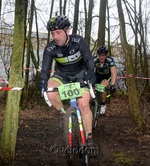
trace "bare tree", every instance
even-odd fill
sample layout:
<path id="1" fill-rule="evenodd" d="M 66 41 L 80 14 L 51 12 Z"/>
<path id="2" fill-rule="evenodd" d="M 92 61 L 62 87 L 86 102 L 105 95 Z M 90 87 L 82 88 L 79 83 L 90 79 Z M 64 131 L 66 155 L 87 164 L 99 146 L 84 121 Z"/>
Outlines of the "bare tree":
<path id="1" fill-rule="evenodd" d="M 64 0 L 63 13 L 65 16 L 66 14 L 66 10 L 67 0 Z"/>
<path id="2" fill-rule="evenodd" d="M 107 6 L 106 4 L 107 8 L 106 7 L 107 12 L 107 29 L 106 29 L 108 33 L 108 41 L 107 39 L 108 43 L 109 53 L 111 56 L 111 44 L 110 40 L 111 42 L 110 37 L 110 20 L 109 7 L 107 2 Z"/>
<path id="3" fill-rule="evenodd" d="M 54 5 L 54 0 L 52 0 L 50 12 L 49 21 L 52 17 L 52 16 Z M 49 43 L 50 39 L 50 31 L 48 31 L 48 35 L 47 44 Z"/>
<path id="4" fill-rule="evenodd" d="M 143 76 L 148 78 L 148 64 L 147 45 L 147 35 L 146 37 L 147 32 L 146 32 L 148 24 L 147 25 L 147 21 L 148 15 L 145 21 L 143 17 L 142 6 L 143 1 L 141 0 L 139 0 L 139 13 L 137 10 L 137 1 L 134 0 L 134 6 L 133 6 L 128 2 L 124 0 L 123 2 L 124 2 L 128 15 L 129 21 L 135 37 L 135 41 L 134 45 L 135 49 L 134 60 L 135 73 L 136 75 L 140 75 L 142 74 Z M 142 85 L 142 87 L 141 96 L 146 95 L 146 98 L 150 98 L 149 92 L 150 87 L 149 85 L 149 81 L 147 80 L 140 80 L 140 83 L 137 79 L 137 86 Z"/>
<path id="5" fill-rule="evenodd" d="M 84 0 L 84 6 L 85 18 L 85 26 L 87 23 L 87 9 L 86 4 L 86 0 Z"/>
<path id="6" fill-rule="evenodd" d="M 1 12 L 2 4 L 2 0 L 0 0 L 0 21 L 1 19 Z"/>
<path id="7" fill-rule="evenodd" d="M 59 0 L 59 4 L 60 14 L 62 14 L 62 0 Z"/>
<path id="8" fill-rule="evenodd" d="M 31 46 L 31 41 L 32 29 L 33 19 L 34 13 L 34 9 L 35 3 L 34 5 L 34 0 L 31 0 L 31 4 L 29 24 L 29 28 L 27 42 L 27 53 L 25 57 L 26 59 L 26 63 L 25 61 L 26 65 L 26 69 L 29 69 L 30 65 L 31 55 L 31 49 L 32 51 Z M 26 105 L 28 95 L 28 91 L 29 75 L 29 70 L 25 70 L 25 74 L 24 81 L 25 79 L 25 84 L 22 94 L 22 99 L 21 97 L 22 101 L 21 99 L 22 102 L 21 103 L 24 108 Z"/>
<path id="9" fill-rule="evenodd" d="M 4 123 L 1 139 L 0 150 L 0 155 L 1 162 L 6 164 L 7 165 L 13 165 L 13 160 L 14 162 L 16 144 L 18 128 L 18 115 L 20 104 L 21 91 L 9 91 L 8 94 L 6 109 Z M 25 8 L 27 1 L 28 0 L 16 0 L 15 3 L 15 18 L 14 33 L 13 50 L 11 64 L 11 71 L 9 81 L 9 86 L 12 87 L 23 87 L 24 83 L 22 77 L 22 67 L 24 48 L 24 43 L 25 35 L 24 37 L 25 23 Z"/>
<path id="10" fill-rule="evenodd" d="M 74 12 L 74 16 L 73 29 L 72 33 L 75 34 L 77 33 L 78 26 L 79 12 L 79 0 L 75 0 L 75 5 Z"/>
<path id="11" fill-rule="evenodd" d="M 106 18 L 106 10 L 107 0 L 102 0 L 100 1 L 99 16 L 99 22 L 98 37 L 98 46 L 103 45 L 105 45 L 105 32 Z"/>
<path id="12" fill-rule="evenodd" d="M 94 5 L 94 1 L 92 0 L 90 0 L 89 3 L 88 18 L 86 15 L 87 19 L 86 18 L 87 21 L 85 25 L 85 39 L 88 45 L 90 46 L 91 31 L 92 23 L 92 13 Z"/>
<path id="13" fill-rule="evenodd" d="M 133 48 L 132 46 L 128 44 L 126 37 L 126 33 L 124 17 L 122 7 L 121 1 L 119 0 L 117 0 L 117 5 L 119 18 L 120 26 L 120 33 L 122 46 L 125 54 L 126 66 L 126 71 L 127 75 L 129 73 L 134 75 L 133 60 Z M 137 127 L 141 130 L 145 130 L 146 125 L 140 113 L 138 102 L 138 98 L 137 94 L 136 85 L 135 79 L 131 78 L 127 78 L 128 90 L 129 99 L 130 111 L 137 125 Z"/>

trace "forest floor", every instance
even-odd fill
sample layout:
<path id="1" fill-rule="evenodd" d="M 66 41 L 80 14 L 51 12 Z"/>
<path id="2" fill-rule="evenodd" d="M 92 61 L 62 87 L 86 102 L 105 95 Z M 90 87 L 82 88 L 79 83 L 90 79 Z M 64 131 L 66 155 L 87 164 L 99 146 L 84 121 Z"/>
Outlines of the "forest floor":
<path id="1" fill-rule="evenodd" d="M 128 98 L 126 97 L 113 96 L 111 99 L 110 104 L 107 104 L 106 116 L 100 117 L 99 121 L 98 126 L 93 132 L 93 138 L 99 149 L 100 153 L 95 157 L 90 157 L 90 165 L 101 166 L 150 166 L 150 131 L 149 129 L 144 133 L 139 132 L 135 126 L 135 125 L 129 111 L 129 107 Z M 63 138 L 62 130 L 59 126 L 59 114 L 53 107 L 49 108 L 43 100 L 44 99 L 32 97 L 28 103 L 26 109 L 20 109 L 19 116 L 19 126 L 17 143 L 16 150 L 15 162 L 14 166 L 67 166 L 67 162 L 65 156 L 61 150 L 63 148 L 61 143 Z M 0 100 L 0 136 L 1 134 L 4 118 L 4 112 L 6 103 L 5 99 L 1 95 Z M 148 113 L 145 119 L 150 126 L 150 118 Z M 147 111 L 149 111 L 150 106 L 147 106 Z"/>

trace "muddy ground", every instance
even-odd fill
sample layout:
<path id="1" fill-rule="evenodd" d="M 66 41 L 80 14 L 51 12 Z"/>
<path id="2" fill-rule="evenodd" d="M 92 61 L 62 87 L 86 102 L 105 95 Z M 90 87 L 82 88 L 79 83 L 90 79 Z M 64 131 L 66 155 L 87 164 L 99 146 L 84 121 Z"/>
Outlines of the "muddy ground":
<path id="1" fill-rule="evenodd" d="M 94 140 L 98 147 L 101 152 L 95 157 L 90 159 L 90 165 L 101 166 L 150 166 L 150 130 L 144 133 L 139 132 L 136 127 L 130 114 L 129 110 L 128 97 L 113 96 L 111 99 L 110 104 L 107 104 L 107 111 L 105 117 L 100 117 L 99 121 L 98 126 L 93 132 Z M 59 113 L 53 108 L 49 108 L 42 99 L 37 97 L 33 97 L 28 103 L 26 109 L 20 109 L 19 118 L 19 124 L 18 137 L 16 149 L 15 166 L 67 166 L 66 158 L 64 154 L 61 150 L 63 147 L 63 134 L 59 124 Z M 1 97 L 0 118 L 0 126 L 2 130 L 2 126 L 4 118 L 4 114 L 5 102 L 3 97 Z M 150 120 L 149 113 L 144 116 L 149 125 L 149 118 Z M 146 107 L 146 112 L 148 112 L 150 107 Z"/>

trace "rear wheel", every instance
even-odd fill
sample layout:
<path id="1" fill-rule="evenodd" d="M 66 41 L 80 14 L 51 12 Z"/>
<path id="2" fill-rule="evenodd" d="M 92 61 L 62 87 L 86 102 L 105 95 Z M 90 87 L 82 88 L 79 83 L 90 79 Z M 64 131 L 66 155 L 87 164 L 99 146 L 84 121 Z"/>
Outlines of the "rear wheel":
<path id="1" fill-rule="evenodd" d="M 98 100 L 94 99 L 90 102 L 90 108 L 92 112 L 93 116 L 92 126 L 94 130 L 96 128 L 98 120 L 98 106 L 97 101 Z"/>
<path id="2" fill-rule="evenodd" d="M 66 113 L 64 119 L 64 138 L 66 143 L 67 149 L 68 154 L 67 155 L 68 164 L 73 166 L 75 165 L 77 166 L 84 165 L 88 166 L 88 155 L 87 155 L 83 152 L 85 151 L 84 148 L 86 148 L 82 144 L 80 132 L 79 126 L 78 119 L 76 111 L 74 107 L 69 107 L 66 111 Z"/>
<path id="3" fill-rule="evenodd" d="M 100 95 L 97 91 L 95 92 L 96 98 L 94 99 L 90 102 L 90 107 L 93 115 L 93 119 L 92 126 L 94 130 L 97 126 L 100 112 L 99 113 L 100 109 L 100 102 L 101 104 L 100 99 Z"/>

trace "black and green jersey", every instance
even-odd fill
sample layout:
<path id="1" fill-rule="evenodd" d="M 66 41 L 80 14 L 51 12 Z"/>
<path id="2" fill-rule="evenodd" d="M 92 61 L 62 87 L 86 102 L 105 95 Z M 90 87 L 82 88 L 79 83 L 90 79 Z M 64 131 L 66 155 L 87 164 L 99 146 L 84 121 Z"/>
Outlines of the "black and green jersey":
<path id="1" fill-rule="evenodd" d="M 82 36 L 76 35 L 70 35 L 70 39 L 67 45 L 61 47 L 56 44 L 55 41 L 51 41 L 45 48 L 43 55 L 42 70 L 41 69 L 40 79 L 43 80 L 48 80 L 49 78 L 50 71 L 52 66 L 53 59 L 56 61 L 57 71 L 59 71 L 65 75 L 75 75 L 80 72 L 80 71 L 85 69 L 94 71 L 94 64 L 91 53 L 86 42 L 85 41 Z"/>
<path id="2" fill-rule="evenodd" d="M 95 68 L 96 82 L 96 83 L 100 83 L 103 79 L 110 79 L 111 77 L 111 67 L 115 66 L 115 63 L 113 58 L 109 56 L 107 56 L 103 64 L 100 64 L 99 59 L 98 61 L 98 57 L 94 57 Z"/>

